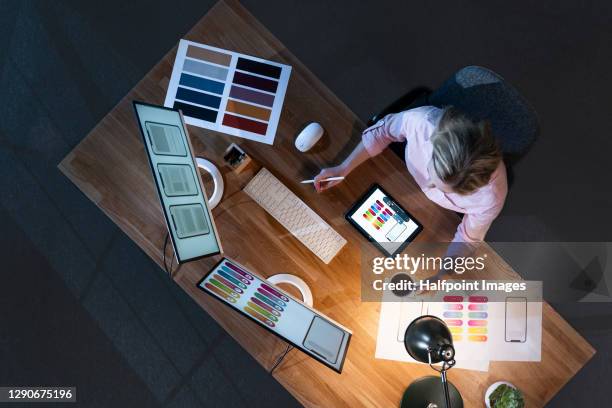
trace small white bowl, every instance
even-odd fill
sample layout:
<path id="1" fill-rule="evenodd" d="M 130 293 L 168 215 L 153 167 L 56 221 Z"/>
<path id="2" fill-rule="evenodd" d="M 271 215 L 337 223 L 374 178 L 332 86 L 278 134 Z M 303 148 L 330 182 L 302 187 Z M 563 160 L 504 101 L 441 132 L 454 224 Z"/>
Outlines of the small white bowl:
<path id="1" fill-rule="evenodd" d="M 508 382 L 504 381 L 499 381 L 494 383 L 489 386 L 485 393 L 485 405 L 487 408 L 491 408 L 490 402 L 489 399 L 490 396 L 497 387 L 503 384 L 507 385 L 515 389 L 517 388 L 512 384 Z"/>

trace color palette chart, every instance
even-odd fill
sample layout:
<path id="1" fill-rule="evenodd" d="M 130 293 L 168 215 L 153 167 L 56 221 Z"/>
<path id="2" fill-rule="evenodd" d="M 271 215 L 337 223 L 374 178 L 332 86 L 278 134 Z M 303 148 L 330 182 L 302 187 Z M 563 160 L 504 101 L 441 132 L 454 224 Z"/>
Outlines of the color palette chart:
<path id="1" fill-rule="evenodd" d="M 505 301 L 493 300 L 484 292 L 465 292 L 444 294 L 437 301 L 427 301 L 398 297 L 391 291 L 385 291 L 381 305 L 375 357 L 397 361 L 416 362 L 405 352 L 404 337 L 407 327 L 420 316 L 433 315 L 443 320 L 451 333 L 455 350 L 456 368 L 480 371 L 488 371 L 490 361 L 541 361 L 542 321 L 542 301 L 526 301 L 527 310 L 521 309 L 522 320 L 512 325 L 508 320 L 518 316 L 509 317 L 507 309 L 508 297 Z M 524 327 L 525 312 L 527 320 L 525 342 L 506 342 L 506 330 L 508 325 Z"/>
<path id="2" fill-rule="evenodd" d="M 441 318 L 444 320 L 452 334 L 454 343 L 463 341 L 479 343 L 487 342 L 489 337 L 488 318 L 489 314 L 488 309 L 488 298 L 485 296 L 445 296 L 443 299 L 443 310 Z"/>
<path id="3" fill-rule="evenodd" d="M 489 341 L 468 341 L 467 309 L 464 302 L 468 296 L 449 296 L 443 301 L 423 301 L 418 298 L 402 297 L 397 296 L 391 291 L 385 291 L 381 304 L 375 355 L 376 358 L 416 363 L 416 361 L 406 352 L 404 341 L 406 330 L 413 321 L 422 316 L 430 315 L 438 317 L 445 322 L 451 333 L 455 350 L 456 368 L 480 371 L 488 371 L 489 365 Z"/>
<path id="4" fill-rule="evenodd" d="M 164 105 L 182 110 L 186 123 L 196 126 L 268 144 L 273 144 L 291 71 L 290 66 L 214 47 L 181 39 L 178 49 Z"/>
<path id="5" fill-rule="evenodd" d="M 350 331 L 322 314 L 298 301 L 238 263 L 225 257 L 197 284 L 199 288 L 263 327 L 287 341 L 310 356 L 337 371 L 341 371 L 351 335 Z"/>
<path id="6" fill-rule="evenodd" d="M 482 371 L 487 371 L 489 366 L 490 328 L 489 301 L 488 297 L 477 293 L 468 294 L 463 293 L 459 294 L 450 294 L 443 296 L 442 301 L 428 302 L 424 304 L 425 314 L 437 316 L 445 322 L 451 333 L 456 354 L 457 367 Z"/>

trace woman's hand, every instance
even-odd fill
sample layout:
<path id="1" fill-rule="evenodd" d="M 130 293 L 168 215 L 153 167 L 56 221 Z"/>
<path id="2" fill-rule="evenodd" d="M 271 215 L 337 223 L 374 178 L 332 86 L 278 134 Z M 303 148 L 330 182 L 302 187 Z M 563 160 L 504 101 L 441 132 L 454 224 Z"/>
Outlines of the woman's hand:
<path id="1" fill-rule="evenodd" d="M 320 173 L 314 178 L 314 186 L 317 192 L 321 192 L 338 184 L 342 182 L 342 180 L 328 181 L 320 181 L 332 177 L 345 177 L 348 173 L 343 166 L 334 166 L 336 167 L 326 168 L 322 169 Z"/>
<path id="2" fill-rule="evenodd" d="M 333 177 L 346 177 L 351 171 L 369 158 L 369 154 L 365 148 L 363 142 L 359 142 L 359 143 L 347 158 L 339 165 L 334 167 L 322 169 L 320 173 L 314 178 L 315 181 L 314 186 L 317 192 L 321 192 L 338 184 L 343 180 L 337 180 L 326 182 L 320 180 L 322 180 Z"/>

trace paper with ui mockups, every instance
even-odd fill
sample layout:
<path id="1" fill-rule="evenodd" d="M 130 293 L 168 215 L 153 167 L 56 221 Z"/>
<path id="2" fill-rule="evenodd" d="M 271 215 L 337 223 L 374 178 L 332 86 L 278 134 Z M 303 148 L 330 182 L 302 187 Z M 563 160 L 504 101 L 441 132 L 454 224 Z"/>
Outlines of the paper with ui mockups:
<path id="1" fill-rule="evenodd" d="M 490 354 L 491 360 L 502 361 L 541 361 L 542 323 L 542 302 L 528 302 L 524 299 L 508 297 L 505 302 L 491 302 L 491 316 L 489 320 L 490 334 Z"/>
<path id="2" fill-rule="evenodd" d="M 394 295 L 385 293 L 386 298 L 381 304 L 381 308 L 375 356 L 376 358 L 418 363 L 407 352 L 404 345 L 404 333 L 411 322 L 418 317 L 425 315 L 432 315 L 437 316 L 443 308 L 443 303 L 419 301 L 415 300 L 409 301 L 401 301 L 401 298 L 393 299 Z M 486 342 L 471 343 L 462 338 L 458 338 L 453 333 L 453 342 L 456 352 L 456 368 L 480 371 L 488 371 L 489 364 L 488 351 L 488 346 Z"/>
<path id="3" fill-rule="evenodd" d="M 338 372 L 341 372 L 352 332 L 324 315 L 300 302 L 245 267 L 232 260 L 224 258 L 197 284 L 200 289 L 231 307 L 322 363 Z"/>
<path id="4" fill-rule="evenodd" d="M 490 302 L 486 296 L 474 294 L 446 296 L 442 302 L 431 302 L 414 300 L 404 301 L 390 293 L 385 295 L 385 301 L 381 306 L 376 353 L 376 358 L 415 362 L 406 352 L 403 342 L 405 330 L 412 321 L 421 315 L 434 315 L 445 321 L 453 337 L 453 343 L 456 350 L 456 368 L 484 371 L 488 370 L 489 361 L 541 361 L 542 302 L 525 302 L 521 303 L 521 299 L 508 297 L 505 302 Z"/>
<path id="5" fill-rule="evenodd" d="M 489 350 L 490 346 L 489 337 L 490 326 L 489 328 L 490 305 L 487 297 L 472 294 L 463 296 L 459 295 L 449 295 L 444 297 L 442 302 L 426 302 L 424 313 L 438 317 L 444 321 L 451 333 L 456 354 L 457 367 L 478 370 L 480 365 L 490 361 Z M 470 367 L 473 363 L 474 367 Z"/>
<path id="6" fill-rule="evenodd" d="M 179 45 L 164 104 L 164 106 L 182 110 L 186 123 L 192 125 L 268 144 L 273 144 L 291 71 L 291 66 L 223 49 L 181 39 Z"/>

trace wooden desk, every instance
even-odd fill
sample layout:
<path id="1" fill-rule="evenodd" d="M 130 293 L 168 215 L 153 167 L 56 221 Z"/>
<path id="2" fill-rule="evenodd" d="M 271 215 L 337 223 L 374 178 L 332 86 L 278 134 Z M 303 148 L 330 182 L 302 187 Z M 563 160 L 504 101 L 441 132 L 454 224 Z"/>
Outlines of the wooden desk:
<path id="1" fill-rule="evenodd" d="M 400 160 L 388 151 L 354 171 L 341 186 L 318 197 L 310 185 L 300 185 L 297 181 L 314 176 L 320 167 L 340 162 L 358 141 L 364 124 L 246 10 L 237 2 L 229 1 L 216 4 L 184 38 L 289 64 L 293 69 L 274 146 L 251 142 L 193 127 L 189 128 L 196 153 L 215 161 L 225 175 L 226 189 L 223 202 L 213 211 L 226 254 L 265 276 L 288 271 L 303 278 L 313 289 L 316 308 L 354 331 L 343 373 L 338 374 L 299 352 L 293 350 L 274 374 L 275 378 L 304 405 L 323 407 L 358 406 L 397 407 L 405 387 L 414 379 L 434 373 L 426 366 L 374 359 L 380 304 L 360 302 L 360 251 L 365 240 L 343 220 L 343 213 L 372 182 L 379 182 L 425 225 L 419 240 L 429 242 L 450 240 L 458 222 L 456 215 L 433 204 L 420 191 Z M 176 51 L 174 47 L 59 165 L 60 169 L 160 266 L 166 228 L 131 104 L 133 98 L 162 105 Z M 489 384 L 500 379 L 510 380 L 525 392 L 528 407 L 543 406 L 594 354 L 593 348 L 549 306 L 544 305 L 542 363 L 492 362 L 488 373 L 452 369 L 448 376 L 462 394 L 468 408 L 482 406 L 484 391 Z M 253 173 L 237 177 L 229 173 L 219 157 L 230 141 L 238 142 L 260 163 L 267 167 L 348 240 L 348 244 L 328 266 L 324 264 L 240 190 Z M 250 321 L 212 299 L 195 287 L 196 283 L 219 257 L 183 265 L 174 276 L 175 281 L 265 367 L 269 368 L 284 346 L 282 342 Z M 314 152 L 300 153 L 293 147 L 294 135 L 307 120 L 318 120 L 328 130 L 325 140 Z M 488 278 L 517 279 L 518 275 L 494 253 L 490 258 Z"/>

